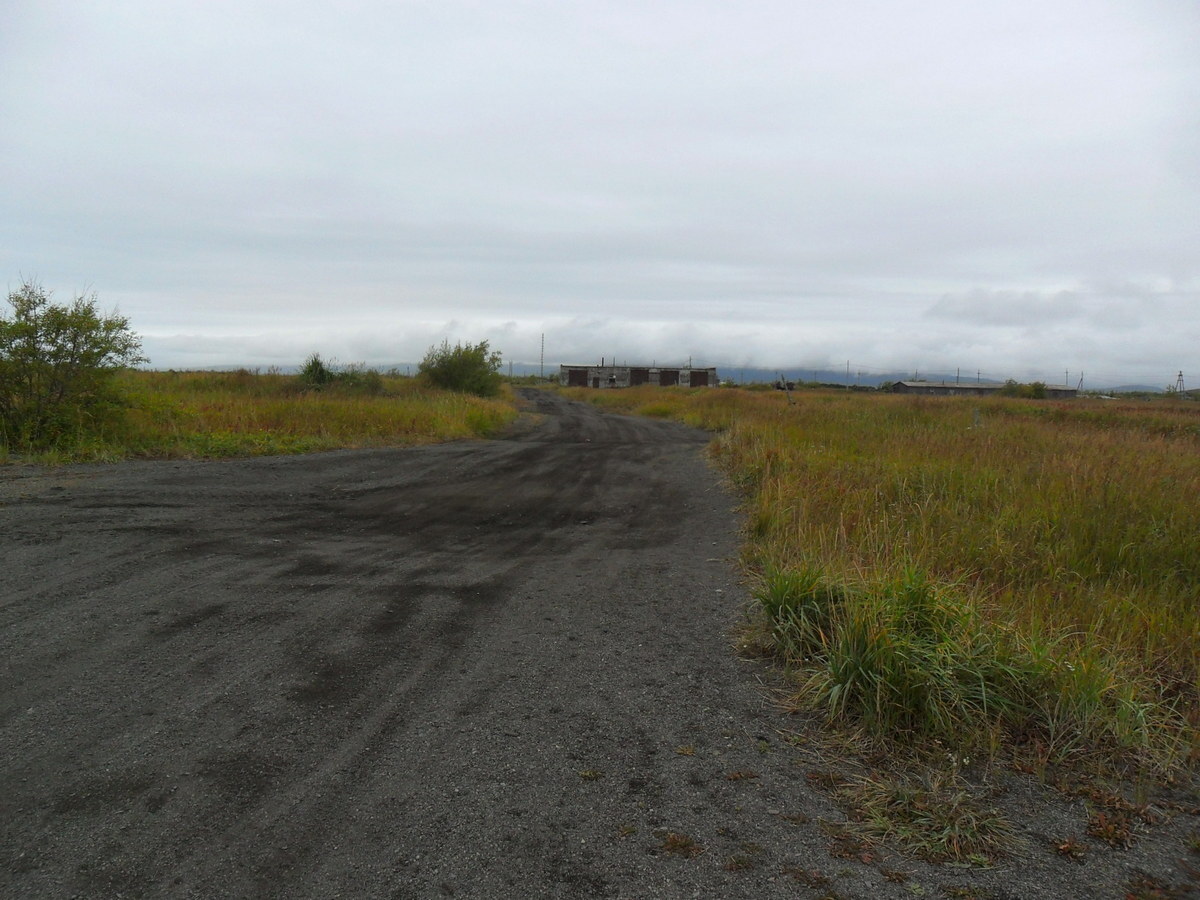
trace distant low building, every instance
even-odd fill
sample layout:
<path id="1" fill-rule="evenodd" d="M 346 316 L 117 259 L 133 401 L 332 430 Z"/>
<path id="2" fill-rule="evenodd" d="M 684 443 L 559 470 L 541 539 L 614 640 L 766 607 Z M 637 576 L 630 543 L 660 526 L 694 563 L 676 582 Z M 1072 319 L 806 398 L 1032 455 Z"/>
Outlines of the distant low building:
<path id="1" fill-rule="evenodd" d="M 1078 394 L 1078 389 L 1066 386 L 1045 385 L 1045 391 L 1046 397 L 1050 399 L 1069 399 L 1076 398 Z"/>
<path id="2" fill-rule="evenodd" d="M 894 383 L 891 389 L 893 393 L 927 395 L 939 395 L 944 396 L 957 395 L 995 396 L 1006 386 L 1002 384 L 984 383 L 937 382 L 921 381 L 900 381 Z"/>
<path id="3" fill-rule="evenodd" d="M 1009 385 L 993 383 L 947 382 L 901 381 L 893 384 L 891 389 L 893 393 L 925 395 L 951 396 L 955 395 L 998 396 Z M 1044 389 L 1046 399 L 1068 399 L 1077 397 L 1078 389 L 1065 386 L 1046 385 Z"/>
<path id="4" fill-rule="evenodd" d="M 642 385 L 696 387 L 716 387 L 719 382 L 716 368 L 669 367 L 649 366 L 561 365 L 560 370 L 560 382 L 563 386 L 599 388 L 624 388 Z"/>

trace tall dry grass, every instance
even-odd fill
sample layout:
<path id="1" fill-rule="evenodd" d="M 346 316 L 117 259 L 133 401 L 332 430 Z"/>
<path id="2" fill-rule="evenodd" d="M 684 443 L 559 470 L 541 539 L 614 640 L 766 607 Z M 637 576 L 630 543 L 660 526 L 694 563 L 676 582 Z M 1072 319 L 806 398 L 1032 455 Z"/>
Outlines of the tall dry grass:
<path id="1" fill-rule="evenodd" d="M 306 452 L 355 447 L 410 445 L 483 436 L 502 428 L 518 415 L 510 394 L 490 400 L 424 387 L 417 379 L 356 370 L 355 376 L 315 391 L 296 376 L 242 370 L 237 372 L 126 372 L 121 385 L 126 405 L 122 415 L 102 424 L 56 451 L 44 455 L 44 461 L 107 460 L 135 457 L 170 458 L 204 458 Z"/>
<path id="2" fill-rule="evenodd" d="M 912 637 L 960 683 L 989 667 L 1029 668 L 1023 677 L 1052 699 L 1024 697 L 1019 714 L 1042 702 L 1061 744 L 1074 728 L 1076 745 L 1103 732 L 1134 743 L 1158 741 L 1177 755 L 1195 750 L 1200 653 L 1200 404 L 1184 402 L 1026 401 L 997 398 L 931 398 L 832 392 L 798 394 L 792 405 L 778 392 L 639 390 L 577 393 L 607 407 L 673 418 L 720 431 L 711 451 L 746 498 L 747 562 L 760 579 L 807 572 L 859 599 L 842 607 L 839 631 L 820 651 L 829 667 L 848 664 L 844 653 L 830 663 L 833 643 L 883 658 Z M 932 644 L 897 625 L 904 585 L 916 572 L 953 611 L 951 626 Z M 977 663 L 964 671 L 945 659 L 946 642 L 983 627 L 998 637 L 988 662 L 979 657 L 977 636 L 958 647 Z M 891 697 L 910 691 L 912 675 L 905 686 L 888 680 L 878 689 Z M 830 675 L 823 687 L 827 697 L 845 698 Z M 775 627 L 776 640 L 795 640 L 795 634 Z M 947 734 L 964 725 L 949 714 Z M 793 612 L 808 601 L 792 599 Z M 879 612 L 880 597 L 891 612 Z M 869 632 L 877 644 L 862 644 Z"/>

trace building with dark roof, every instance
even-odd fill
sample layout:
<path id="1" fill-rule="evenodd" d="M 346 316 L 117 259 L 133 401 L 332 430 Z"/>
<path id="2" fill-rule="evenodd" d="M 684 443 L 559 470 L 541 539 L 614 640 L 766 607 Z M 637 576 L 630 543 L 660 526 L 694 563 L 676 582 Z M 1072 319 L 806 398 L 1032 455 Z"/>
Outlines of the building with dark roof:
<path id="1" fill-rule="evenodd" d="M 893 393 L 924 395 L 951 396 L 955 395 L 978 396 L 1000 396 L 1007 384 L 994 383 L 901 381 L 893 384 L 891 389 Z M 1077 396 L 1078 390 L 1067 386 L 1045 385 L 1045 395 L 1046 399 L 1069 399 Z"/>

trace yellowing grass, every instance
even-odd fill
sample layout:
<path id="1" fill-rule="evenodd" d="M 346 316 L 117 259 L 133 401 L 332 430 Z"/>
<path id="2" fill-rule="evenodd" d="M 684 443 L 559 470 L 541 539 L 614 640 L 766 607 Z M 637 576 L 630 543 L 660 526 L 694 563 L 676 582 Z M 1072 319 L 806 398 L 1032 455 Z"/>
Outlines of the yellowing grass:
<path id="1" fill-rule="evenodd" d="M 830 575 L 851 577 L 864 571 L 895 574 L 908 564 L 945 580 L 970 582 L 984 600 L 1009 615 L 1086 630 L 1174 669 L 1195 673 L 1200 635 L 1200 502 L 1200 409 L 1180 410 L 1174 435 L 1163 436 L 1157 412 L 1152 420 L 1136 407 L 1097 420 L 1083 401 L 1078 412 L 998 400 L 984 405 L 967 400 L 852 396 L 786 406 L 759 397 L 754 421 L 725 431 L 715 451 L 754 493 L 750 521 L 762 560 L 784 565 L 818 562 Z"/>
<path id="2" fill-rule="evenodd" d="M 832 585 L 895 584 L 912 571 L 965 595 L 995 627 L 1016 628 L 1025 636 L 1051 635 L 1057 652 L 1100 652 L 1111 661 L 1109 692 L 1124 678 L 1147 680 L 1160 703 L 1173 703 L 1195 723 L 1200 662 L 1200 403 L 1086 400 L 1056 402 L 979 398 L 919 398 L 877 394 L 799 393 L 791 406 L 783 394 L 728 390 L 577 391 L 600 405 L 675 417 L 719 432 L 711 451 L 746 497 L 749 563 L 755 572 L 817 572 Z"/>
<path id="3" fill-rule="evenodd" d="M 242 372 L 224 373 L 200 372 L 136 372 L 127 374 L 123 385 L 129 405 L 123 416 L 69 450 L 74 458 L 119 458 L 129 456 L 168 458 L 240 456 L 312 451 L 354 447 L 409 445 L 482 436 L 502 428 L 518 415 L 510 394 L 494 401 L 427 388 L 410 377 L 381 377 L 370 382 L 368 387 L 335 384 L 318 391 L 306 390 L 296 376 Z"/>

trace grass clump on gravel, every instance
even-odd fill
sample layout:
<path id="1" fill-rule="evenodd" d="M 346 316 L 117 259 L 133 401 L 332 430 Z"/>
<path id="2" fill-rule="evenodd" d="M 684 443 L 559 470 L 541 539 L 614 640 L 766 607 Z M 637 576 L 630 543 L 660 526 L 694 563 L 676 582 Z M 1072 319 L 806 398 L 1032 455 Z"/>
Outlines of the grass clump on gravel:
<path id="1" fill-rule="evenodd" d="M 1061 637 L 1055 642 L 1000 621 L 989 621 L 955 585 L 934 583 L 914 568 L 889 581 L 845 586 L 808 569 L 795 572 L 771 571 L 755 593 L 765 618 L 768 648 L 797 669 L 799 703 L 823 710 L 831 721 L 850 723 L 872 735 L 919 746 L 946 748 L 956 756 L 995 752 L 998 747 L 1037 756 L 1040 762 L 1116 762 L 1136 768 L 1163 769 L 1179 761 L 1184 751 L 1178 736 L 1187 728 L 1174 707 L 1149 701 L 1154 690 L 1123 669 L 1120 659 Z"/>
<path id="2" fill-rule="evenodd" d="M 855 811 L 849 829 L 870 841 L 895 843 L 914 855 L 932 862 L 950 862 L 987 865 L 1012 850 L 1015 844 L 1013 827 L 1000 812 L 985 805 L 959 781 L 935 774 L 925 778 L 859 778 L 843 786 L 838 793 Z"/>

